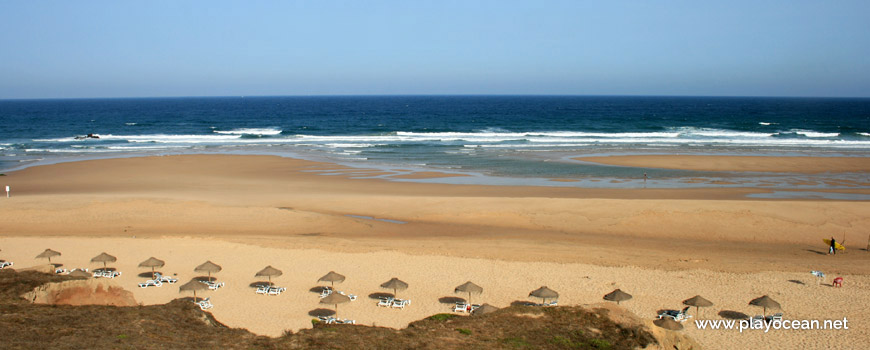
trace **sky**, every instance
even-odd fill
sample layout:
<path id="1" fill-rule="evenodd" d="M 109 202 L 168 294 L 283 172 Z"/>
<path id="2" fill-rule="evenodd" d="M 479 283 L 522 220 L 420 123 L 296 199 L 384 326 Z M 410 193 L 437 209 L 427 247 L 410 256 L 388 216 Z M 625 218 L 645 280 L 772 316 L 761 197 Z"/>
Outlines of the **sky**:
<path id="1" fill-rule="evenodd" d="M 330 1 L 0 1 L 0 99 L 37 98 L 304 95 L 493 94 L 751 96 L 870 97 L 870 1 L 776 1 L 603 1 L 504 1 Z"/>

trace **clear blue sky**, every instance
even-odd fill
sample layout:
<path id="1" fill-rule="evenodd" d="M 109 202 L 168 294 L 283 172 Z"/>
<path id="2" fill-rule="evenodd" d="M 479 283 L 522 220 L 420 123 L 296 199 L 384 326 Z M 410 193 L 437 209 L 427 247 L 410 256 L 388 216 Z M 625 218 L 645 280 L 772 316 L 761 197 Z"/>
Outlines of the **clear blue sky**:
<path id="1" fill-rule="evenodd" d="M 519 94 L 817 96 L 870 96 L 870 1 L 696 1 L 295 1 L 26 1 L 0 1 L 0 98 L 385 94 Z"/>

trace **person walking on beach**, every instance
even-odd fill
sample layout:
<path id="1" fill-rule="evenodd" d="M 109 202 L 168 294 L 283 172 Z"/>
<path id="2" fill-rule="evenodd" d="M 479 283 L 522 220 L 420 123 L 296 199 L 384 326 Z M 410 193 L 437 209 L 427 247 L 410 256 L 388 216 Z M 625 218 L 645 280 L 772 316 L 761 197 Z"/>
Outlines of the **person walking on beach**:
<path id="1" fill-rule="evenodd" d="M 832 254 L 836 255 L 836 242 L 833 236 L 832 235 L 829 251 L 829 255 Z"/>
<path id="2" fill-rule="evenodd" d="M 644 177 L 644 183 L 646 183 L 648 178 L 647 174 L 645 171 L 643 175 Z"/>

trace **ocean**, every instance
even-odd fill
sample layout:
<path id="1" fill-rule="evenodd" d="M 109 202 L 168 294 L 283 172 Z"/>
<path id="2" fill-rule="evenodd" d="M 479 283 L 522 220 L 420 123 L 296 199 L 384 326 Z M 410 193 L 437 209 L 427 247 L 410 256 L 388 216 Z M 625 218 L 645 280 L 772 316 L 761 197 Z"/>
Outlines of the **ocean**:
<path id="1" fill-rule="evenodd" d="M 460 183 L 533 184 L 560 186 L 619 187 L 634 186 L 641 172 L 649 172 L 652 187 L 678 187 L 697 186 L 680 179 L 699 177 L 711 179 L 733 178 L 735 174 L 603 166 L 573 161 L 572 157 L 589 155 L 650 154 L 870 156 L 870 99 L 790 98 L 578 96 L 327 96 L 319 97 L 237 97 L 25 100 L 0 100 L 0 173 L 38 164 L 97 158 L 201 153 L 266 154 L 334 162 L 357 167 L 452 172 L 475 175 L 470 177 L 422 180 Z M 749 179 L 790 176 L 752 174 L 743 176 Z M 845 174 L 844 179 L 860 179 L 862 175 Z M 810 188 L 830 188 L 824 183 Z"/>

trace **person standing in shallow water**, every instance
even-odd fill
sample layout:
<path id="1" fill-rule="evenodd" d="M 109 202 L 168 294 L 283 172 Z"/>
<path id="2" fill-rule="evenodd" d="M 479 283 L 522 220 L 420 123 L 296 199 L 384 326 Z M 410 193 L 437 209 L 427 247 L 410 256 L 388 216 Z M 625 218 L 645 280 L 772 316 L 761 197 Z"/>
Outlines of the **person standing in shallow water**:
<path id="1" fill-rule="evenodd" d="M 833 236 L 832 236 L 829 250 L 829 254 L 836 254 L 836 242 Z"/>

